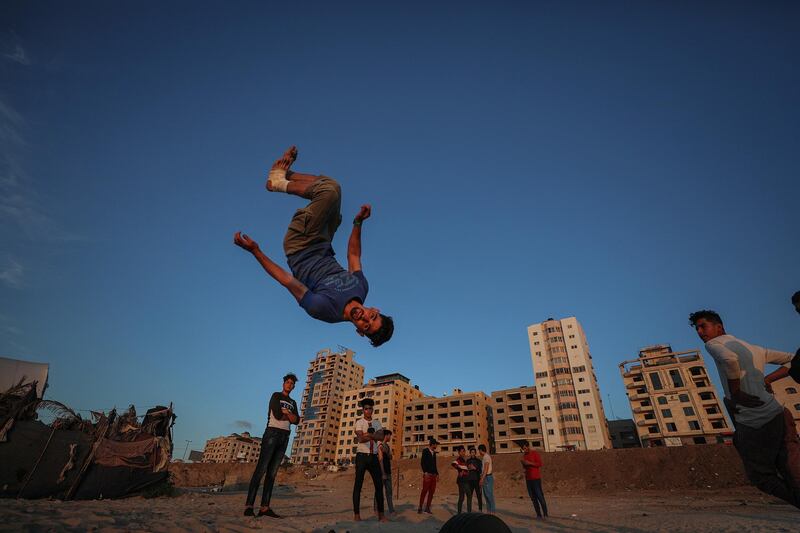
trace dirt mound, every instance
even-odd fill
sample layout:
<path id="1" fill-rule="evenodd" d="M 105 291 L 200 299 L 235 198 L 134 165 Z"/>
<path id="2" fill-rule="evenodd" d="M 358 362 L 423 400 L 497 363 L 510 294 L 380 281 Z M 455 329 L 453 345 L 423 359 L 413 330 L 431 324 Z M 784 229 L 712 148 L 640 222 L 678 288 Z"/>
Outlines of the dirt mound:
<path id="1" fill-rule="evenodd" d="M 543 484 L 548 493 L 572 494 L 642 490 L 724 489 L 748 484 L 736 451 L 729 445 L 703 445 L 683 447 L 543 453 Z M 255 464 L 187 464 L 175 463 L 170 468 L 176 485 L 186 487 L 200 487 L 218 485 L 233 486 L 247 484 L 253 471 Z M 280 468 L 277 484 L 302 484 L 319 485 L 331 488 L 352 487 L 353 468 L 340 472 L 329 472 L 322 468 L 293 466 Z M 520 454 L 493 455 L 496 496 L 517 496 L 524 478 L 520 462 Z M 420 490 L 421 478 L 418 458 L 397 461 L 400 472 L 400 490 Z M 437 459 L 440 476 L 439 487 L 447 492 L 456 490 L 455 471 L 449 465 L 451 457 L 442 455 Z"/>

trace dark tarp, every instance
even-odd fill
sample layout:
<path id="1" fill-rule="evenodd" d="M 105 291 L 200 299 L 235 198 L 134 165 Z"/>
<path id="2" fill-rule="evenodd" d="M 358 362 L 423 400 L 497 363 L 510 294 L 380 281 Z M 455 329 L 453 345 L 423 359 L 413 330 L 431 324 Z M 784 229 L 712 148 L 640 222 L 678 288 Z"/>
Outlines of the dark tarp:
<path id="1" fill-rule="evenodd" d="M 24 491 L 22 496 L 26 498 L 38 498 L 52 496 L 62 496 L 75 480 L 80 466 L 85 460 L 92 447 L 92 436 L 80 431 L 64 430 L 56 430 L 46 451 Z M 16 497 L 26 478 L 44 449 L 52 431 L 50 427 L 38 421 L 17 421 L 11 431 L 9 442 L 0 443 L 0 497 Z M 77 444 L 74 462 L 76 466 L 66 473 L 64 481 L 58 483 L 59 475 L 69 460 L 70 444 Z"/>

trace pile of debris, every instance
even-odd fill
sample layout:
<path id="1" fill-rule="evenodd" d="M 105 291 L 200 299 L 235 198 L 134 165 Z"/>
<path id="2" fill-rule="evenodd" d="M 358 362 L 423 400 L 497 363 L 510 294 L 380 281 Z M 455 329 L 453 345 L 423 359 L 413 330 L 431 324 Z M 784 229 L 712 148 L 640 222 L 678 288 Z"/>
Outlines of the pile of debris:
<path id="1" fill-rule="evenodd" d="M 140 423 L 133 404 L 121 415 L 114 409 L 107 413 L 91 411 L 91 419 L 85 419 L 62 403 L 41 398 L 46 384 L 24 378 L 0 394 L 0 497 L 79 499 L 114 498 L 129 495 L 166 481 L 173 449 L 172 430 L 175 418 L 171 405 L 149 408 Z M 45 409 L 56 417 L 49 425 L 39 421 L 39 413 Z"/>

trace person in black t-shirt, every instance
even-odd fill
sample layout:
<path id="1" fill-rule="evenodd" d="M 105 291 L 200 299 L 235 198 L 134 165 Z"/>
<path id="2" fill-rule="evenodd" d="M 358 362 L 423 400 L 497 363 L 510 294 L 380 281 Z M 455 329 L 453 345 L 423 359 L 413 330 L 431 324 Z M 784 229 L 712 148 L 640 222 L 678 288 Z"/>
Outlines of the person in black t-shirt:
<path id="1" fill-rule="evenodd" d="M 467 477 L 470 487 L 468 495 L 471 501 L 473 491 L 477 497 L 477 499 L 479 512 L 482 512 L 482 490 L 480 486 L 480 479 L 483 468 L 483 464 L 481 459 L 477 457 L 477 449 L 473 446 L 469 446 L 469 455 L 467 459 L 467 465 L 469 469 Z"/>
<path id="2" fill-rule="evenodd" d="M 274 482 L 280 465 L 287 447 L 290 433 L 290 424 L 298 424 L 299 418 L 297 404 L 289 395 L 294 388 L 297 381 L 297 375 L 290 373 L 283 377 L 282 391 L 273 393 L 269 403 L 268 416 L 268 422 L 262 439 L 259 458 L 252 476 L 249 486 L 244 514 L 246 516 L 254 516 L 253 507 L 260 482 L 263 476 L 264 480 L 260 509 L 257 516 L 267 516 L 273 518 L 282 518 L 270 508 L 270 503 Z"/>

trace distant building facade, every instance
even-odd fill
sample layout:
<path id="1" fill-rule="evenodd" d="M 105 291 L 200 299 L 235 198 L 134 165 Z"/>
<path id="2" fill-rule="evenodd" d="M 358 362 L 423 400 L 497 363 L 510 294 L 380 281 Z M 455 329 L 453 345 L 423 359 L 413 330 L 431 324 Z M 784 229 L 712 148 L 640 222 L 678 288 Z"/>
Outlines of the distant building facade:
<path id="1" fill-rule="evenodd" d="M 524 440 L 529 442 L 533 449 L 544 450 L 544 443 L 535 385 L 520 387 L 491 392 L 491 401 L 493 421 L 494 445 L 493 453 L 519 453 L 519 442 Z"/>
<path id="2" fill-rule="evenodd" d="M 444 455 L 451 455 L 455 446 L 462 445 L 466 447 L 484 444 L 491 448 L 493 436 L 491 425 L 492 410 L 490 398 L 483 392 L 464 392 L 455 388 L 451 394 L 440 397 L 424 397 L 410 401 L 405 407 L 402 450 L 402 457 L 417 457 L 428 444 L 429 437 L 435 437 L 439 442 L 439 451 Z"/>
<path id="3" fill-rule="evenodd" d="M 234 433 L 228 436 L 222 436 L 208 440 L 202 453 L 202 462 L 206 463 L 257 462 L 260 454 L 261 438 L 251 436 L 247 431 L 241 434 Z M 190 459 L 195 460 L 191 456 Z"/>
<path id="4" fill-rule="evenodd" d="M 795 421 L 795 426 L 798 432 L 800 432 L 800 385 L 789 376 L 780 380 L 773 382 L 771 386 L 775 397 L 784 407 L 790 411 Z"/>
<path id="5" fill-rule="evenodd" d="M 635 359 L 622 362 L 619 366 L 640 440 L 643 447 L 662 446 L 675 446 L 724 442 L 732 430 L 723 411 L 722 397 L 714 387 L 699 351 L 674 352 L 668 343 L 643 348 Z"/>
<path id="6" fill-rule="evenodd" d="M 380 420 L 382 427 L 392 431 L 392 444 L 393 456 L 399 458 L 402 453 L 402 448 L 404 429 L 403 422 L 405 407 L 411 401 L 425 396 L 417 387 L 411 385 L 409 378 L 397 373 L 377 377 L 371 380 L 363 387 L 345 392 L 336 453 L 336 462 L 346 462 L 354 460 L 356 447 L 354 427 L 356 421 L 363 415 L 358 402 L 367 396 L 375 401 L 374 419 Z"/>
<path id="7" fill-rule="evenodd" d="M 336 458 L 337 440 L 346 391 L 360 388 L 364 382 L 364 367 L 354 361 L 355 352 L 345 348 L 335 352 L 329 349 L 319 351 L 309 365 L 306 384 L 301 401 L 301 417 L 292 446 L 291 458 L 293 463 L 311 463 L 334 462 Z"/>
<path id="8" fill-rule="evenodd" d="M 551 319 L 528 326 L 528 338 L 535 377 L 536 391 L 545 451 L 611 449 L 611 443 L 599 387 L 593 367 L 589 346 L 583 328 L 574 316 L 559 320 Z"/>
<path id="9" fill-rule="evenodd" d="M 642 446 L 638 436 L 636 425 L 632 419 L 622 419 L 618 420 L 608 420 L 608 426 L 613 449 L 634 448 L 638 448 Z"/>

